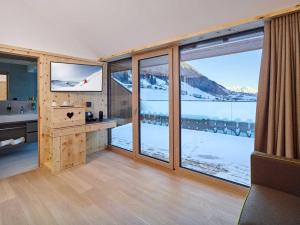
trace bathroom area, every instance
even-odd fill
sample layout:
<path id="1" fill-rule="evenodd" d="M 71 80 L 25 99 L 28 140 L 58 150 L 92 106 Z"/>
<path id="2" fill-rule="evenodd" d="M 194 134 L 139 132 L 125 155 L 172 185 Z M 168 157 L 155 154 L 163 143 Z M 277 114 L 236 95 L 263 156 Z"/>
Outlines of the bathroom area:
<path id="1" fill-rule="evenodd" d="M 38 167 L 38 116 L 37 93 L 37 59 L 33 58 L 23 57 L 14 55 L 0 54 L 0 179 L 29 171 Z"/>

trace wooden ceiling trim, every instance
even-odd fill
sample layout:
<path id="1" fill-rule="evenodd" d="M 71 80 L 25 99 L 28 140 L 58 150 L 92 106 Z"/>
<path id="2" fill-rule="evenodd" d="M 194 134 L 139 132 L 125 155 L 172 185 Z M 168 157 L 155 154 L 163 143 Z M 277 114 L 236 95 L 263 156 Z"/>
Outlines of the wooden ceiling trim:
<path id="1" fill-rule="evenodd" d="M 0 52 L 8 54 L 25 56 L 26 57 L 32 57 L 37 58 L 41 56 L 47 56 L 58 57 L 67 59 L 71 60 L 75 60 L 82 61 L 87 63 L 96 64 L 102 63 L 98 61 L 100 60 L 94 59 L 95 60 L 77 57 L 61 54 L 43 51 L 26 48 L 2 44 L 0 44 Z"/>

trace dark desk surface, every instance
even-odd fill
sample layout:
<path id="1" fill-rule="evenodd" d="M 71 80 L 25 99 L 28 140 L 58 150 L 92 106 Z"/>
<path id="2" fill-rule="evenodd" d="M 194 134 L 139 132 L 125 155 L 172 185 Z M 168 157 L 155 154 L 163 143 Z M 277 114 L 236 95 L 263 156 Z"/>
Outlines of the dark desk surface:
<path id="1" fill-rule="evenodd" d="M 98 119 L 95 121 L 86 121 L 86 124 L 92 124 L 97 123 L 110 122 L 114 120 L 109 119 L 104 119 L 101 121 L 98 120 Z"/>

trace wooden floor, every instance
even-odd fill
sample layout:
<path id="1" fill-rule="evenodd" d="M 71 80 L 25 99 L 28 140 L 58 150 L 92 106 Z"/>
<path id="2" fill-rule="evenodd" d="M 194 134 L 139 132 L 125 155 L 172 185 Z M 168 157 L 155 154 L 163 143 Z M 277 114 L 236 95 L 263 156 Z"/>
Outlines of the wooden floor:
<path id="1" fill-rule="evenodd" d="M 107 225 L 113 224 L 128 225 L 146 224 L 195 225 L 217 225 L 236 224 L 243 202 L 245 195 L 226 188 L 222 188 L 175 175 L 171 173 L 133 160 L 109 151 L 105 151 L 91 155 L 87 164 L 62 172 L 57 175 L 52 175 L 44 168 L 5 179 L 0 181 L 0 224 L 15 225 L 21 224 L 52 225 L 58 224 L 65 225 L 69 224 L 76 225 L 100 224 Z"/>

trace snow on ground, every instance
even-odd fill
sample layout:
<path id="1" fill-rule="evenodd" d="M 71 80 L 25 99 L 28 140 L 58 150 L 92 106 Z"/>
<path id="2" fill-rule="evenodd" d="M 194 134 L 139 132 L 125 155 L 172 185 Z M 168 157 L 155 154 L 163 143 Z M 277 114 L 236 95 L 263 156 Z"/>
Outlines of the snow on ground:
<path id="1" fill-rule="evenodd" d="M 215 97 L 197 88 L 195 88 L 184 82 L 181 82 L 181 91 L 186 92 L 181 94 L 181 109 L 182 117 L 196 119 L 204 119 L 208 118 L 217 120 L 221 120 L 241 122 L 248 122 L 252 123 L 255 121 L 256 109 L 256 96 L 248 96 L 244 93 L 243 97 L 244 101 L 216 101 Z M 162 115 L 168 115 L 169 109 L 168 99 L 169 100 L 168 86 L 165 81 L 158 78 L 156 78 L 157 85 L 151 85 L 146 79 L 140 79 L 144 86 L 140 88 L 141 110 L 143 114 Z M 121 85 L 125 85 L 120 82 L 117 80 Z M 132 89 L 127 86 L 128 90 Z M 161 89 L 158 87 L 161 86 Z M 198 97 L 201 96 L 201 99 Z"/>
<path id="2" fill-rule="evenodd" d="M 200 119 L 207 118 L 219 120 L 235 121 L 240 122 L 254 122 L 256 113 L 256 102 L 228 102 L 206 101 L 181 101 L 181 112 L 183 118 L 196 118 Z M 141 100 L 141 110 L 143 114 L 167 115 L 168 113 L 169 105 L 168 101 L 151 101 Z"/>
<path id="3" fill-rule="evenodd" d="M 182 166 L 191 169 L 212 175 L 224 179 L 232 181 L 246 185 L 250 185 L 250 155 L 254 148 L 254 139 L 252 138 L 228 135 L 218 133 L 214 133 L 192 130 L 182 129 L 182 138 L 181 142 L 182 146 Z M 143 123 L 141 125 L 141 137 L 142 153 L 148 155 L 165 160 L 167 160 L 169 156 L 168 149 L 168 128 L 169 127 Z M 125 149 L 132 149 L 132 124 L 128 124 L 112 129 L 112 144 Z"/>
<path id="4" fill-rule="evenodd" d="M 155 89 L 155 90 L 147 88 L 141 88 L 140 93 L 141 96 L 140 97 L 142 101 L 146 100 L 151 101 L 157 100 L 161 101 L 165 101 L 169 99 L 168 93 L 169 92 L 165 90 Z"/>
<path id="5" fill-rule="evenodd" d="M 181 109 L 182 117 L 187 118 L 200 119 L 204 119 L 208 118 L 212 119 L 221 120 L 241 122 L 248 122 L 252 123 L 255 121 L 256 109 L 256 101 L 214 101 L 212 96 L 196 88 L 194 88 L 187 84 L 185 84 L 184 87 L 188 91 L 188 95 L 181 95 Z M 168 115 L 169 110 L 168 93 L 168 89 L 166 90 L 147 88 L 140 88 L 141 102 L 141 110 L 143 114 L 162 115 Z M 200 100 L 191 95 L 191 93 L 203 96 L 205 99 Z"/>
<path id="6" fill-rule="evenodd" d="M 124 125 L 111 129 L 111 144 L 118 147 L 123 148 L 126 150 L 132 151 L 133 147 L 133 143 L 132 128 L 132 124 L 130 123 L 125 125 Z"/>

